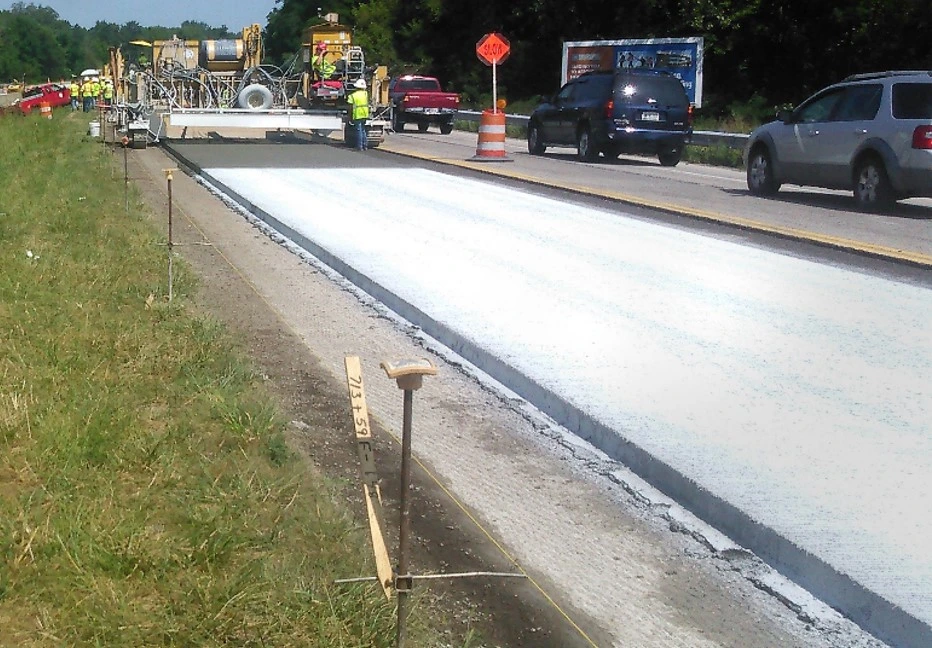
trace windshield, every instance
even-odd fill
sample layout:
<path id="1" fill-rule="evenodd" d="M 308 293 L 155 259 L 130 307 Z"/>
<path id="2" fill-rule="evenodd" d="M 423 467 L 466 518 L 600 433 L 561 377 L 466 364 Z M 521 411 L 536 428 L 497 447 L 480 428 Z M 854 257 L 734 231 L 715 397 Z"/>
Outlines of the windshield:
<path id="1" fill-rule="evenodd" d="M 404 79 L 398 81 L 397 88 L 398 90 L 409 91 L 434 91 L 439 90 L 439 82 L 430 79 L 416 80 L 402 80 Z"/>
<path id="2" fill-rule="evenodd" d="M 41 87 L 34 87 L 27 90 L 23 93 L 22 98 L 25 99 L 33 97 L 40 96 L 43 94 Z"/>

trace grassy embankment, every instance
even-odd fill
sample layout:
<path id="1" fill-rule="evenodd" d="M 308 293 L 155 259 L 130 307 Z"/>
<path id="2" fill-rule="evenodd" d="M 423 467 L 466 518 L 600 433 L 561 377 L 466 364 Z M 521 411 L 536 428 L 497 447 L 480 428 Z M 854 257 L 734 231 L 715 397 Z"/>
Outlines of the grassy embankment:
<path id="1" fill-rule="evenodd" d="M 393 646 L 394 609 L 372 585 L 332 586 L 332 578 L 373 573 L 365 535 L 335 503 L 325 485 L 288 449 L 281 417 L 220 325 L 185 308 L 196 278 L 176 263 L 175 300 L 166 304 L 164 238 L 134 198 L 128 216 L 124 212 L 122 162 L 114 175 L 106 148 L 86 138 L 87 119 L 60 109 L 53 119 L 0 117 L 0 249 L 4 255 L 0 283 L 0 646 L 142 645 Z"/>

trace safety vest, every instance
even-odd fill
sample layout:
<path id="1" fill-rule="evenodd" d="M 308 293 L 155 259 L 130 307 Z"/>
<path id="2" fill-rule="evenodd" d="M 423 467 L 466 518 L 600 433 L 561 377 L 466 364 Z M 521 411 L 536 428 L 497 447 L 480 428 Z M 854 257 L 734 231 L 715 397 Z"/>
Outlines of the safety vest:
<path id="1" fill-rule="evenodd" d="M 355 121 L 366 119 L 369 117 L 369 100 L 366 90 L 361 89 L 357 89 L 349 95 L 347 100 L 352 105 L 352 120 Z"/>
<path id="2" fill-rule="evenodd" d="M 80 94 L 80 86 L 76 83 L 72 83 L 70 86 L 70 96 L 75 99 L 79 98 Z"/>
<path id="3" fill-rule="evenodd" d="M 113 98 L 113 93 L 114 87 L 108 83 L 104 85 L 103 92 L 104 99 L 109 100 Z"/>
<path id="4" fill-rule="evenodd" d="M 81 93 L 82 97 L 92 97 L 92 82 L 88 81 L 81 85 Z"/>
<path id="5" fill-rule="evenodd" d="M 101 87 L 100 82 L 91 82 L 91 95 L 96 98 L 100 95 Z"/>
<path id="6" fill-rule="evenodd" d="M 313 68 L 322 79 L 328 79 L 335 73 L 336 67 L 334 63 L 326 59 L 325 53 L 315 54 L 313 61 Z"/>

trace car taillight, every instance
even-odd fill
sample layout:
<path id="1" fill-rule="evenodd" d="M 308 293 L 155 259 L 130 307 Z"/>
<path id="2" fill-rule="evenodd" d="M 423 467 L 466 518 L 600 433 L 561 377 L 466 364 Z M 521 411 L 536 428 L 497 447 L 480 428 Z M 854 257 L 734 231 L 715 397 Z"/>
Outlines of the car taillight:
<path id="1" fill-rule="evenodd" d="M 605 117 L 609 119 L 613 118 L 614 105 L 614 101 L 610 99 L 605 105 Z"/>
<path id="2" fill-rule="evenodd" d="M 690 103 L 687 110 L 687 123 L 690 128 L 693 124 L 694 114 L 694 106 Z"/>
<path id="3" fill-rule="evenodd" d="M 912 142 L 912 148 L 928 150 L 932 149 L 932 126 L 919 126 L 914 130 Z"/>

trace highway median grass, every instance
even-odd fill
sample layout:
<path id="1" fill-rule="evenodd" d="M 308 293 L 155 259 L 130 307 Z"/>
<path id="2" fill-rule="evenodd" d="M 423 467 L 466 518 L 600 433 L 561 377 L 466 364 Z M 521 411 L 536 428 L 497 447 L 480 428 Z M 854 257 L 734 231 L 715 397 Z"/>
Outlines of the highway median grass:
<path id="1" fill-rule="evenodd" d="M 333 578 L 373 573 L 365 532 L 335 502 L 329 489 L 287 445 L 283 418 L 221 326 L 185 307 L 197 282 L 182 262 L 175 264 L 174 300 L 166 301 L 166 243 L 134 197 L 124 213 L 122 170 L 104 146 L 87 138 L 87 115 L 59 110 L 52 119 L 0 117 L 0 248 L 3 254 L 0 301 L 0 646 L 86 645 L 393 646 L 394 606 L 372 585 L 333 586 Z"/>

